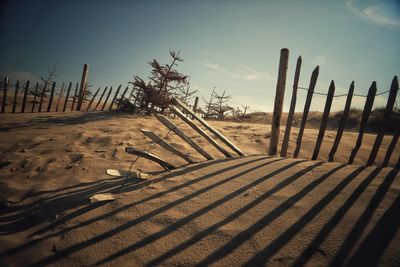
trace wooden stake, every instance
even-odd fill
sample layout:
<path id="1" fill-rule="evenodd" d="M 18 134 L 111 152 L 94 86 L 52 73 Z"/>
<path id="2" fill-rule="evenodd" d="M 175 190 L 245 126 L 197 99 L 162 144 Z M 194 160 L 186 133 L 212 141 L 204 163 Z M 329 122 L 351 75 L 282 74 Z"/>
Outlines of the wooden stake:
<path id="1" fill-rule="evenodd" d="M 110 104 L 109 109 L 110 110 L 111 110 L 114 103 L 117 97 L 121 87 L 122 87 L 122 83 L 117 89 L 115 94 Z"/>
<path id="2" fill-rule="evenodd" d="M 363 137 L 367 123 L 373 104 L 377 89 L 376 86 L 376 81 L 374 81 L 369 89 L 367 98 L 365 104 L 360 124 L 359 133 L 356 143 L 355 147 L 353 149 L 349 158 L 348 164 L 352 164 L 358 151 L 361 146 Z"/>
<path id="3" fill-rule="evenodd" d="M 45 92 L 47 89 L 47 83 L 46 81 L 42 90 L 44 91 L 42 91 L 39 105 L 39 109 L 38 112 L 41 112 L 42 108 L 43 101 L 45 93 Z"/>
<path id="4" fill-rule="evenodd" d="M 89 103 L 89 104 L 86 111 L 89 111 L 90 108 L 95 99 L 99 92 L 101 88 L 100 86 L 96 91 L 91 100 Z"/>
<path id="5" fill-rule="evenodd" d="M 75 91 L 74 93 L 73 100 L 71 108 L 71 111 L 73 111 L 74 106 L 78 96 L 78 88 L 79 84 L 77 82 L 76 84 Z"/>
<path id="6" fill-rule="evenodd" d="M 59 105 L 61 98 L 62 100 L 63 95 L 64 85 L 65 84 L 63 81 L 61 88 L 57 102 L 56 107 L 56 112 L 58 112 Z"/>
<path id="7" fill-rule="evenodd" d="M 79 96 L 77 108 L 77 111 L 80 111 L 83 101 L 85 93 L 87 82 L 89 65 L 88 64 L 84 64 L 83 69 L 80 86 L 79 92 Z"/>
<path id="8" fill-rule="evenodd" d="M 388 166 L 391 156 L 395 148 L 396 144 L 398 141 L 400 134 L 400 126 L 398 125 L 396 130 L 395 134 L 394 134 L 390 144 L 389 145 L 383 162 L 382 167 L 384 167 Z"/>
<path id="9" fill-rule="evenodd" d="M 100 98 L 98 102 L 96 104 L 95 108 L 93 110 L 95 111 L 100 104 L 106 92 L 108 87 L 106 86 L 102 93 Z"/>
<path id="10" fill-rule="evenodd" d="M 180 111 L 174 106 L 170 104 L 170 108 L 173 112 L 175 114 L 185 122 L 193 129 L 201 135 L 210 143 L 216 148 L 223 154 L 227 157 L 231 157 L 233 156 L 229 153 L 217 143 L 204 131 L 194 123 L 188 118 Z"/>
<path id="11" fill-rule="evenodd" d="M 391 115 L 393 111 L 393 107 L 396 100 L 397 93 L 399 86 L 397 76 L 394 76 L 393 80 L 392 81 L 389 95 L 383 117 L 380 129 L 376 137 L 375 142 L 371 151 L 370 156 L 367 162 L 367 166 L 371 166 L 374 162 L 375 160 L 383 139 L 385 133 L 387 128 L 388 128 L 390 122 L 389 121 Z"/>
<path id="12" fill-rule="evenodd" d="M 6 104 L 7 100 L 8 78 L 9 77 L 5 77 L 4 80 L 3 97 L 1 112 L 1 113 L 5 113 Z"/>
<path id="13" fill-rule="evenodd" d="M 18 94 L 19 86 L 20 81 L 18 80 L 17 80 L 15 88 L 14 98 L 13 102 L 12 113 L 15 113 L 16 109 L 17 99 Z"/>
<path id="14" fill-rule="evenodd" d="M 165 149 L 183 159 L 189 163 L 194 163 L 187 155 L 181 152 L 174 147 L 168 143 L 166 142 L 157 135 L 155 133 L 141 129 L 141 132 L 147 137 L 154 142 L 154 143 L 159 145 Z"/>
<path id="15" fill-rule="evenodd" d="M 177 168 L 167 162 L 161 158 L 155 155 L 145 151 L 138 150 L 132 147 L 126 147 L 125 150 L 127 153 L 135 155 L 148 159 L 157 163 L 165 169 L 167 170 L 171 170 Z"/>
<path id="16" fill-rule="evenodd" d="M 126 86 L 125 91 L 124 89 L 123 93 L 120 98 L 118 102 L 117 109 L 119 109 L 120 108 L 122 99 L 124 98 L 128 90 L 129 86 Z"/>
<path id="17" fill-rule="evenodd" d="M 300 127 L 296 144 L 296 146 L 293 157 L 296 158 L 298 157 L 301 147 L 302 139 L 304 132 L 305 127 L 307 120 L 308 115 L 315 87 L 318 78 L 319 72 L 319 66 L 316 66 L 316 67 L 312 73 L 310 81 L 310 83 L 305 104 L 301 123 Z"/>
<path id="18" fill-rule="evenodd" d="M 342 137 L 346 122 L 346 121 L 348 117 L 351 105 L 351 103 L 354 91 L 354 82 L 353 80 L 350 86 L 346 100 L 345 107 L 338 128 L 334 143 L 331 150 L 329 154 L 328 160 L 329 162 L 333 162 L 334 160 L 334 156 L 336 152 Z"/>
<path id="19" fill-rule="evenodd" d="M 198 105 L 199 97 L 196 97 L 195 100 L 193 107 L 193 112 L 196 113 L 197 111 Z M 194 118 L 194 116 L 192 116 L 192 121 Z"/>
<path id="20" fill-rule="evenodd" d="M 21 113 L 24 113 L 26 104 L 27 98 L 29 87 L 30 81 L 28 80 L 25 85 L 24 95 L 23 97 L 23 101 L 21 109 Z"/>
<path id="21" fill-rule="evenodd" d="M 36 102 L 36 99 L 39 86 L 39 84 L 37 81 L 35 88 L 33 102 L 31 112 L 32 114 L 34 111 L 35 106 Z"/>
<path id="22" fill-rule="evenodd" d="M 273 117 L 271 127 L 271 134 L 270 139 L 269 150 L 268 154 L 271 156 L 277 154 L 277 148 L 279 139 L 280 129 L 280 122 L 282 114 L 284 97 L 288 64 L 289 50 L 284 47 L 281 51 L 280 58 L 278 78 L 277 82 L 275 99 L 274 106 Z"/>
<path id="23" fill-rule="evenodd" d="M 189 137 L 183 132 L 173 123 L 167 118 L 165 116 L 156 114 L 156 118 L 170 130 L 172 131 L 179 136 L 179 137 L 190 145 L 198 152 L 207 159 L 210 160 L 214 159 L 213 158 L 199 146 Z"/>
<path id="24" fill-rule="evenodd" d="M 283 140 L 282 145 L 280 156 L 282 157 L 286 157 L 287 153 L 290 135 L 291 131 L 292 123 L 294 115 L 297 98 L 297 92 L 300 73 L 302 61 L 302 59 L 300 55 L 297 60 L 295 73 L 293 87 L 291 102 L 287 119 L 286 124 L 285 132 Z"/>
<path id="25" fill-rule="evenodd" d="M 110 87 L 110 89 L 108 93 L 104 103 L 102 107 L 101 111 L 103 111 L 110 96 L 112 92 L 112 87 Z"/>
<path id="26" fill-rule="evenodd" d="M 53 82 L 52 88 L 49 101 L 47 109 L 47 112 L 50 112 L 51 110 L 52 103 L 54 96 L 55 88 L 56 86 L 56 82 Z"/>
<path id="27" fill-rule="evenodd" d="M 64 105 L 63 108 L 63 112 L 67 111 L 66 110 L 67 105 L 69 97 L 70 91 L 72 86 L 72 82 L 70 82 L 68 87 L 67 92 L 65 99 Z"/>
<path id="28" fill-rule="evenodd" d="M 325 106 L 319 132 L 314 150 L 312 157 L 312 160 L 316 160 L 318 156 L 323 139 L 325 132 L 328 120 L 334 94 L 335 88 L 334 81 L 332 80 L 330 85 L 329 88 Z"/>

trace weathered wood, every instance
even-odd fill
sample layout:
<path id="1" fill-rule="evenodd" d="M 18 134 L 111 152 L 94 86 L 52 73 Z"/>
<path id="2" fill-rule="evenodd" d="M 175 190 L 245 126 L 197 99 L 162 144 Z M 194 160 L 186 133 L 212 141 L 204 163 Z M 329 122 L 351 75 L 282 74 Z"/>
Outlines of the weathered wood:
<path id="1" fill-rule="evenodd" d="M 354 91 L 354 81 L 352 81 L 347 96 L 344 110 L 338 127 L 337 132 L 334 143 L 329 154 L 328 159 L 329 163 L 334 161 L 334 156 L 337 150 L 342 137 L 346 122 L 346 121 L 348 117 L 351 105 L 351 103 Z"/>
<path id="2" fill-rule="evenodd" d="M 392 81 L 389 96 L 387 102 L 387 104 L 384 112 L 382 121 L 381 126 L 375 140 L 373 147 L 371 151 L 370 156 L 367 162 L 367 166 L 371 166 L 374 162 L 375 160 L 383 139 L 385 133 L 388 127 L 390 122 L 389 121 L 391 115 L 393 111 L 393 107 L 396 100 L 397 93 L 399 86 L 397 76 L 394 76 L 393 80 Z"/>
<path id="3" fill-rule="evenodd" d="M 160 145 L 163 148 L 174 154 L 179 157 L 183 159 L 189 163 L 194 163 L 188 156 L 177 149 L 173 146 L 166 142 L 153 132 L 144 130 L 145 129 L 141 129 L 141 131 L 142 133 L 156 144 Z"/>
<path id="4" fill-rule="evenodd" d="M 69 97 L 70 91 L 72 86 L 72 82 L 70 82 L 68 87 L 67 92 L 65 99 L 63 108 L 63 112 L 67 111 L 66 110 L 67 105 Z"/>
<path id="5" fill-rule="evenodd" d="M 82 104 L 84 99 L 85 91 L 87 86 L 87 82 L 89 66 L 88 64 L 84 64 L 82 74 L 79 91 L 79 95 L 77 107 L 77 111 L 80 111 L 81 109 Z"/>
<path id="6" fill-rule="evenodd" d="M 26 105 L 27 98 L 29 87 L 30 81 L 28 80 L 25 85 L 23 100 L 21 109 L 21 113 L 24 113 Z"/>
<path id="7" fill-rule="evenodd" d="M 47 108 L 47 112 L 50 112 L 51 110 L 52 103 L 54 96 L 55 88 L 56 86 L 56 82 L 53 82 L 53 83 L 50 96 L 48 106 Z"/>
<path id="8" fill-rule="evenodd" d="M 279 139 L 280 131 L 280 126 L 283 107 L 284 96 L 286 83 L 286 79 L 288 66 L 289 50 L 285 48 L 281 49 L 278 76 L 276 90 L 274 106 L 273 115 L 271 126 L 271 131 L 269 149 L 268 154 L 271 156 L 277 154 L 277 148 Z"/>
<path id="9" fill-rule="evenodd" d="M 131 154 L 148 159 L 157 163 L 165 169 L 167 170 L 171 170 L 177 168 L 167 162 L 161 158 L 155 155 L 145 151 L 138 150 L 132 147 L 126 147 L 125 150 L 127 153 Z"/>
<path id="10" fill-rule="evenodd" d="M 395 133 L 394 134 L 390 144 L 389 145 L 387 149 L 387 151 L 384 160 L 382 164 L 382 167 L 384 167 L 388 166 L 391 156 L 394 150 L 399 138 L 400 134 L 400 125 L 398 125 Z"/>
<path id="11" fill-rule="evenodd" d="M 354 160 L 357 153 L 361 146 L 365 130 L 368 120 L 370 114 L 372 109 L 373 104 L 377 89 L 375 80 L 369 89 L 367 98 L 364 106 L 364 110 L 362 116 L 359 129 L 359 133 L 357 139 L 355 147 L 353 149 L 349 158 L 348 164 L 352 164 Z"/>
<path id="12" fill-rule="evenodd" d="M 59 105 L 61 100 L 63 96 L 64 87 L 65 83 L 63 81 L 61 88 L 57 102 L 56 107 L 56 112 L 58 112 Z"/>
<path id="13" fill-rule="evenodd" d="M 43 98 L 44 100 L 45 93 L 47 89 L 48 84 L 46 81 L 43 88 L 42 87 L 41 97 L 40 99 L 38 112 L 41 112 L 42 110 Z"/>
<path id="14" fill-rule="evenodd" d="M 121 96 L 119 99 L 117 107 L 117 109 L 119 109 L 121 105 L 121 102 L 125 96 L 128 90 L 129 86 L 126 86 L 126 87 Z"/>
<path id="15" fill-rule="evenodd" d="M 1 113 L 5 113 L 5 111 L 7 99 L 8 82 L 8 77 L 6 77 L 4 78 L 3 89 L 3 99 L 2 104 Z"/>
<path id="16" fill-rule="evenodd" d="M 189 137 L 182 131 L 173 123 L 167 118 L 165 116 L 156 114 L 156 118 L 170 130 L 172 131 L 179 136 L 179 137 L 190 145 L 198 152 L 207 159 L 210 160 L 214 159 L 198 145 Z"/>
<path id="17" fill-rule="evenodd" d="M 32 105 L 31 112 L 32 114 L 34 111 L 35 106 L 36 102 L 36 99 L 39 86 L 39 84 L 37 81 L 34 92 L 34 96 Z"/>
<path id="18" fill-rule="evenodd" d="M 112 92 L 112 87 L 110 87 L 110 89 L 108 93 L 104 103 L 103 104 L 101 111 L 103 111 L 110 96 Z"/>
<path id="19" fill-rule="evenodd" d="M 197 111 L 198 105 L 199 97 L 196 97 L 195 100 L 193 107 L 193 112 L 196 113 Z M 192 116 L 192 121 L 194 118 L 194 116 Z"/>
<path id="20" fill-rule="evenodd" d="M 204 131 L 188 118 L 179 110 L 175 107 L 175 106 L 171 105 L 169 107 L 173 112 L 175 114 L 185 122 L 193 129 L 201 135 L 210 143 L 223 154 L 227 157 L 231 157 L 233 156 L 222 147 L 217 143 L 216 144 L 215 140 L 211 137 Z"/>
<path id="21" fill-rule="evenodd" d="M 296 158 L 298 157 L 301 147 L 302 140 L 306 123 L 313 95 L 313 94 L 318 77 L 319 73 L 319 66 L 316 66 L 312 73 L 308 90 L 305 104 L 301 123 L 300 128 L 298 133 L 298 137 L 296 142 L 296 146 L 293 157 Z"/>
<path id="22" fill-rule="evenodd" d="M 335 88 L 334 81 L 332 80 L 330 84 L 326 101 L 323 114 L 317 139 L 313 154 L 311 160 L 316 160 L 318 156 L 325 132 L 328 120 L 334 94 Z"/>
<path id="23" fill-rule="evenodd" d="M 212 127 L 204 120 L 196 114 L 180 100 L 174 97 L 173 102 L 176 104 L 182 107 L 186 112 L 190 114 L 197 120 L 208 130 L 218 138 L 236 153 L 240 156 L 245 156 L 245 154 L 224 136 Z"/>
<path id="24" fill-rule="evenodd" d="M 20 81 L 18 80 L 17 80 L 15 88 L 14 97 L 13 102 L 12 113 L 15 113 L 16 109 L 17 101 L 18 93 Z"/>
<path id="25" fill-rule="evenodd" d="M 74 93 L 71 109 L 71 111 L 73 111 L 75 104 L 76 101 L 78 97 L 78 91 L 79 83 L 76 83 L 75 91 Z"/>
<path id="26" fill-rule="evenodd" d="M 96 91 L 91 100 L 89 103 L 88 107 L 87 107 L 86 111 L 90 111 L 89 110 L 91 106 L 98 94 L 101 88 L 100 86 Z"/>
<path id="27" fill-rule="evenodd" d="M 106 86 L 101 95 L 99 100 L 96 104 L 95 108 L 93 110 L 95 111 L 100 104 L 108 88 L 107 86 Z"/>
<path id="28" fill-rule="evenodd" d="M 292 95 L 291 102 L 287 119 L 286 124 L 286 126 L 280 155 L 282 157 L 286 157 L 287 153 L 290 135 L 291 131 L 292 123 L 294 115 L 297 98 L 297 92 L 300 73 L 302 61 L 302 59 L 300 55 L 297 60 L 295 74 L 294 78 Z"/>
<path id="29" fill-rule="evenodd" d="M 122 87 L 122 83 L 117 89 L 115 94 L 110 104 L 109 109 L 110 110 L 111 110 L 114 103 L 117 97 L 121 87 Z"/>

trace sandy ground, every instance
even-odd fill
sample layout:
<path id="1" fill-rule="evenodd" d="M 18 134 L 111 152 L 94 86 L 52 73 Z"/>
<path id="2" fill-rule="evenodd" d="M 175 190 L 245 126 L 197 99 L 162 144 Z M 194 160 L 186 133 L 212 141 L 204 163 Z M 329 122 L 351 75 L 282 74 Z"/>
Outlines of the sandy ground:
<path id="1" fill-rule="evenodd" d="M 216 160 L 207 161 L 173 134 L 169 134 L 165 140 L 190 156 L 197 163 L 190 165 L 144 138 L 139 129 L 151 130 L 162 136 L 169 131 L 155 119 L 112 112 L 75 113 L 2 114 L 0 128 L 0 202 L 0 266 L 58 265 L 69 266 L 101 264 L 117 266 L 154 265 L 158 264 L 183 266 L 194 265 L 269 265 L 276 266 L 299 265 L 339 265 L 364 266 L 368 265 L 399 266 L 400 224 L 400 173 L 394 168 L 362 167 L 369 155 L 375 136 L 367 135 L 353 165 L 344 165 L 357 137 L 356 133 L 345 133 L 333 164 L 325 162 L 336 133 L 327 131 L 318 161 L 305 160 L 312 154 L 318 130 L 306 130 L 300 159 L 261 156 L 268 150 L 269 125 L 210 122 L 250 156 L 225 160 L 222 154 L 178 120 L 172 120 L 181 127 Z M 131 168 L 153 174 L 149 179 L 128 178 L 123 188 L 124 178 L 105 175 L 105 169 L 128 170 L 135 157 L 123 151 L 128 145 L 142 150 L 151 147 L 151 152 L 160 156 L 179 168 L 169 172 L 164 171 L 159 165 L 141 158 Z M 96 193 L 113 192 L 115 201 L 90 203 L 89 197 Z M 385 137 L 377 162 L 381 162 L 391 137 Z M 294 128 L 289 149 L 289 157 L 294 149 L 298 130 Z M 400 152 L 399 143 L 391 160 L 392 167 L 397 161 Z"/>

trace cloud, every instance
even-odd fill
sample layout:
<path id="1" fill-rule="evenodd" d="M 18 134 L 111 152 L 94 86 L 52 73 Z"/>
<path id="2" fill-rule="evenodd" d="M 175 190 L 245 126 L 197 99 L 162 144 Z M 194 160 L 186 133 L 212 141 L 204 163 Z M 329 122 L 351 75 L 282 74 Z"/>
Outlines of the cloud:
<path id="1" fill-rule="evenodd" d="M 367 6 L 367 7 L 363 9 L 357 8 L 354 4 L 356 0 L 349 0 L 345 3 L 350 12 L 357 16 L 358 18 L 375 23 L 375 24 L 390 28 L 397 27 L 395 28 L 400 28 L 400 20 L 394 19 L 396 18 L 391 18 L 384 14 L 383 7 L 381 6 Z"/>

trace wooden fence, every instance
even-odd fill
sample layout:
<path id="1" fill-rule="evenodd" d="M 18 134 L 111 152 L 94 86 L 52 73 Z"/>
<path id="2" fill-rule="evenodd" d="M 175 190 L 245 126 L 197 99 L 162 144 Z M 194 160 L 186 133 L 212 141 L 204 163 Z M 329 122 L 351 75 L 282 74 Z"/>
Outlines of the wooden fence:
<path id="1" fill-rule="evenodd" d="M 326 95 L 326 100 L 321 122 L 313 153 L 311 159 L 315 161 L 318 157 L 325 133 L 333 98 L 338 97 L 346 97 L 343 113 L 338 126 L 336 136 L 328 157 L 328 161 L 332 162 L 344 132 L 345 124 L 348 117 L 353 96 L 365 97 L 366 99 L 361 119 L 357 140 L 348 160 L 348 164 L 352 164 L 361 146 L 369 117 L 371 112 L 375 97 L 382 94 L 389 93 L 380 128 L 377 134 L 367 162 L 367 166 L 373 165 L 381 146 L 383 138 L 389 126 L 389 120 L 392 114 L 399 86 L 397 75 L 392 79 L 390 90 L 381 93 L 377 93 L 377 86 L 375 80 L 371 85 L 367 95 L 354 94 L 354 80 L 351 84 L 347 94 L 335 95 L 335 84 L 332 79 L 327 94 L 314 91 L 319 73 L 319 65 L 315 68 L 311 75 L 309 87 L 305 88 L 298 86 L 302 61 L 299 56 L 296 66 L 293 87 L 292 96 L 280 153 L 281 158 L 287 156 L 288 147 L 296 103 L 298 89 L 302 89 L 307 90 L 307 94 L 293 157 L 297 158 L 301 149 L 302 140 L 312 100 L 314 94 Z M 277 151 L 280 129 L 280 123 L 284 98 L 287 68 L 288 64 L 289 53 L 289 49 L 282 49 L 281 52 L 279 70 L 271 131 L 271 135 L 269 151 L 269 155 L 276 155 Z M 396 130 L 387 149 L 384 159 L 381 164 L 382 168 L 387 166 L 394 150 L 400 134 L 400 125 L 396 125 Z M 400 168 L 400 157 L 396 163 L 396 168 Z"/>

